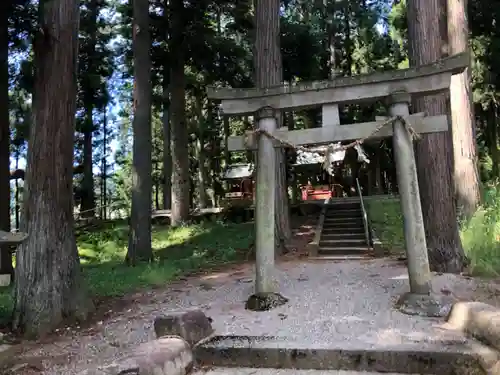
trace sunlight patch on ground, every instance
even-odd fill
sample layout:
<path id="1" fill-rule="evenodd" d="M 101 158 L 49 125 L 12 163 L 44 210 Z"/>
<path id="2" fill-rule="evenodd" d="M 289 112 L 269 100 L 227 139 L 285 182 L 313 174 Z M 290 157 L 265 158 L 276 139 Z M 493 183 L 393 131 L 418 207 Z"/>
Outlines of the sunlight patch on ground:
<path id="1" fill-rule="evenodd" d="M 191 239 L 194 236 L 209 232 L 207 228 L 195 226 L 186 226 L 172 229 L 167 227 L 156 228 L 153 232 L 152 245 L 154 250 L 157 250 L 176 245 L 180 245 Z"/>
<path id="2" fill-rule="evenodd" d="M 208 280 L 216 280 L 222 278 L 229 277 L 233 274 L 232 270 L 231 272 L 218 272 L 207 275 L 201 277 L 201 280 L 207 281 Z"/>
<path id="3" fill-rule="evenodd" d="M 82 264 L 89 264 L 116 261 L 124 259 L 127 251 L 129 230 L 124 226 L 116 226 L 116 227 L 93 233 L 88 233 L 81 235 L 78 241 L 78 248 Z M 163 227 L 155 227 L 152 232 L 152 245 L 153 251 L 157 251 L 174 246 L 179 246 L 194 238 L 195 236 L 208 233 L 209 229 L 201 226 L 186 226 L 177 228 Z"/>
<path id="4" fill-rule="evenodd" d="M 392 277 L 389 279 L 394 280 L 408 280 L 408 274 L 401 274 L 401 275 Z"/>

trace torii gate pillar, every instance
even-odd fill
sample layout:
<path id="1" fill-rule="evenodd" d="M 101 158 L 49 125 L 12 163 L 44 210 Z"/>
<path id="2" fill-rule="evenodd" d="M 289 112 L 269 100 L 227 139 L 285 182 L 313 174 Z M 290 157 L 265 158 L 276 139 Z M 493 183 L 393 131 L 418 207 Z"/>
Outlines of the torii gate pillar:
<path id="1" fill-rule="evenodd" d="M 402 213 L 403 213 L 405 246 L 408 265 L 408 272 L 410 288 L 410 292 L 402 295 L 396 305 L 402 312 L 413 315 L 440 317 L 447 315 L 452 302 L 449 298 L 433 293 L 431 284 L 432 278 L 429 263 L 421 204 L 416 165 L 412 136 L 409 130 L 401 120 L 395 120 L 393 124 L 393 146 Z M 388 97 L 390 107 L 389 112 L 393 117 L 409 118 L 409 111 L 410 95 L 405 92 L 397 92 Z"/>
<path id="2" fill-rule="evenodd" d="M 393 139 L 394 157 L 400 195 L 401 206 L 404 219 L 404 233 L 408 263 L 409 282 L 411 292 L 417 294 L 429 294 L 431 290 L 431 276 L 427 251 L 425 232 L 422 213 L 415 157 L 413 147 L 412 136 L 406 126 L 401 121 L 397 120 L 393 122 Z M 391 116 L 409 117 L 409 110 L 410 96 L 406 93 L 397 93 L 389 96 L 390 112 Z"/>
<path id="3" fill-rule="evenodd" d="M 255 289 L 256 293 L 269 293 L 273 292 L 273 280 L 275 257 L 274 253 L 275 239 L 275 207 L 276 185 L 276 156 L 273 141 L 266 136 L 261 135 L 258 139 L 257 165 L 256 176 L 256 205 L 255 209 L 256 225 L 256 272 Z M 277 128 L 277 121 L 274 109 L 270 107 L 264 107 L 255 114 L 259 129 L 266 131 L 272 134 Z"/>
<path id="4" fill-rule="evenodd" d="M 276 152 L 273 140 L 261 134 L 258 138 L 258 146 L 256 168 L 256 205 L 255 209 L 256 231 L 256 251 L 255 294 L 251 295 L 247 301 L 246 306 L 248 310 L 261 311 L 285 304 L 289 300 L 274 291 L 275 287 L 275 209 L 277 168 L 276 167 Z M 271 107 L 263 107 L 256 112 L 256 119 L 258 123 L 258 128 L 271 134 L 277 130 L 277 112 Z"/>

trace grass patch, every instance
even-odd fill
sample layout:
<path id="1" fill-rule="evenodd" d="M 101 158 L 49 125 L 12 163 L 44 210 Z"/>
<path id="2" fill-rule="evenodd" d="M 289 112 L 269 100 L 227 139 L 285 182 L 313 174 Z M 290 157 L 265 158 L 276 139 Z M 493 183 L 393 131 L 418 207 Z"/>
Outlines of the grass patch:
<path id="1" fill-rule="evenodd" d="M 128 228 L 123 222 L 95 232 L 78 234 L 77 242 L 81 259 L 83 274 L 91 293 L 95 297 L 118 297 L 144 288 L 165 285 L 183 275 L 240 260 L 246 255 L 246 250 L 253 244 L 254 234 L 254 223 L 235 224 L 231 223 L 207 223 L 176 228 L 154 226 L 152 236 L 152 247 L 158 262 L 151 264 L 142 264 L 135 267 L 128 267 L 123 264 L 127 249 L 128 237 Z M 9 319 L 13 304 L 10 288 L 2 288 L 0 292 L 0 322 L 5 323 Z"/>
<path id="2" fill-rule="evenodd" d="M 401 210 L 400 203 L 398 198 L 372 198 L 366 197 L 365 202 L 367 213 L 373 230 L 379 239 L 389 250 L 393 249 L 397 251 L 404 247 L 403 218 Z"/>
<path id="3" fill-rule="evenodd" d="M 471 272 L 476 275 L 491 276 L 500 276 L 500 184 L 496 183 L 485 187 L 483 195 L 483 204 L 471 219 L 460 224 L 460 234 L 465 253 L 471 262 Z M 398 250 L 404 246 L 403 221 L 399 199 L 371 199 L 367 197 L 366 202 L 367 212 L 374 231 L 385 246 L 389 248 Z"/>
<path id="4" fill-rule="evenodd" d="M 461 238 L 464 249 L 471 262 L 471 271 L 473 274 L 489 276 L 500 276 L 500 185 L 497 183 L 486 187 L 484 192 L 483 201 L 483 205 L 468 222 L 461 223 Z"/>

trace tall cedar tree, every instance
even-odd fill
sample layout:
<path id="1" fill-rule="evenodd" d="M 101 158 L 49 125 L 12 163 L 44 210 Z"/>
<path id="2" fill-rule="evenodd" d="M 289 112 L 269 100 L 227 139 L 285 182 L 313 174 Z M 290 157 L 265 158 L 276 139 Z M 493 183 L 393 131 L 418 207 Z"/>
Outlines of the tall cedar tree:
<path id="1" fill-rule="evenodd" d="M 37 35 L 34 46 L 36 68 L 33 101 L 33 122 L 29 137 L 27 164 L 24 228 L 29 237 L 18 249 L 16 256 L 15 289 L 15 300 L 13 328 L 29 336 L 37 336 L 55 329 L 66 317 L 84 321 L 93 306 L 87 296 L 83 283 L 74 230 L 73 207 L 73 157 L 77 80 L 76 81 L 79 19 L 79 0 L 45 0 L 39 2 L 40 20 L 40 30 Z"/>
<path id="2" fill-rule="evenodd" d="M 427 134 L 416 144 L 416 153 L 422 208 L 431 268 L 435 271 L 457 273 L 463 270 L 465 259 L 464 253 L 459 235 L 452 175 L 453 171 L 453 156 L 452 135 L 450 131 L 441 133 Z M 445 5 L 439 0 L 409 0 L 407 14 L 408 20 L 409 54 L 410 66 L 416 66 L 431 63 L 443 57 L 445 51 L 447 30 Z M 430 115 L 446 114 L 450 109 L 447 95 L 441 94 L 413 100 L 413 112 L 425 112 Z"/>
<path id="3" fill-rule="evenodd" d="M 11 9 L 11 1 L 3 1 L 0 6 L 0 10 L 2 19 L 0 26 L 0 196 L 6 197 L 0 200 L 0 230 L 10 231 L 10 192 L 10 133 L 9 110 L 9 77 L 8 54 L 9 47 L 8 24 L 8 19 Z M 12 274 L 13 272 L 11 251 L 9 246 L 0 247 L 0 274 Z"/>
<path id="4" fill-rule="evenodd" d="M 283 74 L 282 59 L 280 47 L 280 0 L 255 0 L 255 40 L 254 51 L 255 83 L 257 87 L 264 88 L 281 84 L 283 79 Z M 285 150 L 282 149 L 277 151 L 276 155 L 277 161 L 276 216 L 275 224 L 276 228 L 275 232 L 276 248 L 277 253 L 282 253 L 291 237 L 290 221 L 289 216 L 289 206 L 287 190 Z"/>
<path id="5" fill-rule="evenodd" d="M 462 73 L 454 75 L 451 80 L 450 94 L 453 131 L 454 169 L 454 184 L 458 207 L 468 219 L 474 214 L 480 202 L 479 174 L 477 164 L 476 142 L 474 128 L 474 119 L 470 77 L 472 72 L 468 69 Z M 469 32 L 467 16 L 467 0 L 447 0 L 447 17 L 449 54 L 455 54 L 468 51 L 468 42 Z"/>
<path id="6" fill-rule="evenodd" d="M 149 28 L 149 0 L 131 0 L 133 4 L 133 35 L 134 87 L 133 96 L 134 100 L 133 135 L 132 190 L 132 203 L 128 250 L 126 258 L 127 264 L 134 265 L 139 261 L 151 261 L 153 258 L 151 241 L 152 164 L 152 144 L 151 103 L 152 90 L 151 77 L 151 61 L 150 52 L 151 40 Z"/>
<path id="7" fill-rule="evenodd" d="M 171 225 L 175 226 L 179 225 L 188 220 L 189 216 L 190 200 L 190 181 L 188 139 L 188 130 L 186 122 L 185 107 L 185 89 L 186 85 L 184 68 L 185 62 L 185 35 L 184 28 L 186 27 L 184 1 L 182 0 L 171 0 L 172 33 L 170 41 L 170 51 L 175 51 L 175 58 L 171 58 L 171 73 L 170 77 L 171 97 L 170 112 L 171 118 L 172 166 L 172 198 Z"/>
<path id="8" fill-rule="evenodd" d="M 89 74 L 84 81 L 86 95 L 84 96 L 85 116 L 83 127 L 83 172 L 81 208 L 83 217 L 94 217 L 96 214 L 95 210 L 96 206 L 94 186 L 93 163 L 93 134 L 95 126 L 93 117 L 94 107 L 94 103 L 96 95 L 95 81 L 93 75 Z M 88 21 L 89 25 L 88 29 L 89 37 L 88 47 L 89 69 L 92 69 L 93 64 L 99 64 L 99 62 L 95 61 L 94 52 L 96 48 L 97 40 L 97 27 L 99 8 L 99 0 L 90 0 L 88 4 L 90 16 Z"/>
<path id="9" fill-rule="evenodd" d="M 172 187 L 172 166 L 171 143 L 170 110 L 170 92 L 169 88 L 170 78 L 170 65 L 168 59 L 164 59 L 163 65 L 162 90 L 163 99 L 162 106 L 163 111 L 162 116 L 163 146 L 163 208 L 167 210 L 171 209 Z M 165 22 L 169 23 L 168 0 L 164 0 L 164 7 L 163 14 Z M 169 31 L 164 33 L 166 45 L 169 41 Z"/>

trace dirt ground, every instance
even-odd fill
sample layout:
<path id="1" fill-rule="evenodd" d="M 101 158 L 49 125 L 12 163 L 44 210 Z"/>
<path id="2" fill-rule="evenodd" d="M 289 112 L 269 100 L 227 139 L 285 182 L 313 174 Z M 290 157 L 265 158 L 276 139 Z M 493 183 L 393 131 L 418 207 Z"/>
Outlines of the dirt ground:
<path id="1" fill-rule="evenodd" d="M 96 338 L 98 332 L 108 331 L 104 328 L 109 324 L 121 321 L 140 319 L 137 306 L 149 306 L 158 302 L 164 294 L 177 294 L 191 285 L 204 285 L 203 280 L 212 276 L 239 277 L 244 274 L 251 276 L 252 264 L 251 261 L 236 265 L 221 266 L 219 270 L 213 270 L 210 274 L 205 273 L 184 277 L 164 288 L 153 288 L 149 290 L 131 294 L 120 298 L 99 298 L 95 302 L 97 308 L 91 320 L 83 326 L 70 326 L 62 328 L 50 335 L 36 341 L 22 341 L 12 336 L 6 331 L 0 333 L 0 374 L 5 372 L 15 375 L 50 374 L 57 375 L 74 374 L 74 371 L 67 372 L 63 370 L 50 370 L 55 366 L 59 367 L 71 363 L 76 354 L 70 347 L 76 347 L 80 337 L 95 337 L 98 342 L 102 337 Z M 306 256 L 305 247 L 312 240 L 317 219 L 316 215 L 303 216 L 291 215 L 291 223 L 293 239 L 288 246 L 289 252 L 283 256 L 281 262 L 295 261 Z M 118 336 L 115 345 L 112 341 L 111 346 L 120 347 Z M 9 349 L 1 342 L 6 342 L 11 345 Z M 69 347 L 65 344 L 69 341 L 74 343 Z M 89 357 L 89 363 L 94 361 Z M 249 257 L 253 256 L 249 252 Z"/>
<path id="2" fill-rule="evenodd" d="M 124 355 L 140 343 L 154 339 L 153 322 L 155 317 L 174 308 L 195 307 L 210 310 L 210 306 L 218 305 L 217 311 L 232 311 L 231 314 L 237 314 L 241 309 L 241 301 L 228 300 L 227 294 L 217 294 L 219 300 L 215 300 L 211 294 L 216 288 L 226 288 L 237 284 L 245 286 L 245 294 L 252 282 L 253 267 L 251 263 L 229 266 L 213 272 L 186 277 L 163 288 L 143 291 L 118 299 L 100 301 L 98 310 L 93 321 L 88 326 L 63 328 L 53 335 L 36 342 L 21 342 L 0 354 L 0 366 L 7 365 L 13 375 L 75 375 L 86 368 L 110 362 Z M 460 300 L 477 300 L 500 306 L 500 284 L 495 280 L 485 281 L 464 276 L 444 275 L 447 282 L 439 284 L 440 292 L 445 294 L 452 293 Z M 285 272 L 308 260 L 304 258 L 306 244 L 313 238 L 315 219 L 310 217 L 294 219 L 294 239 L 291 245 L 291 252 L 283 257 L 279 262 L 280 271 Z M 402 267 L 396 262 L 389 262 L 387 269 L 390 274 L 390 267 Z"/>

